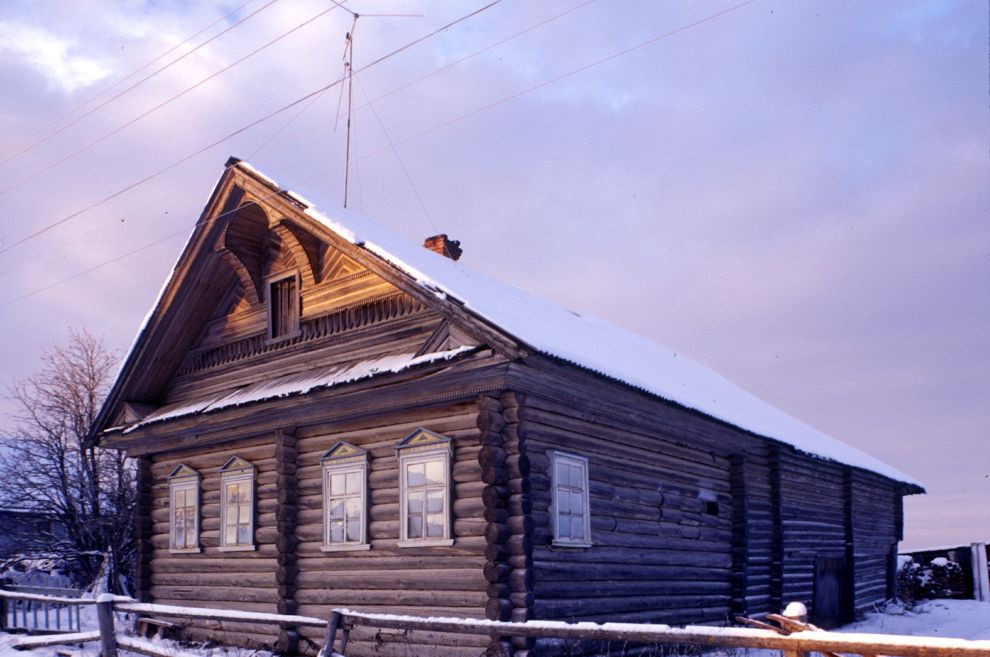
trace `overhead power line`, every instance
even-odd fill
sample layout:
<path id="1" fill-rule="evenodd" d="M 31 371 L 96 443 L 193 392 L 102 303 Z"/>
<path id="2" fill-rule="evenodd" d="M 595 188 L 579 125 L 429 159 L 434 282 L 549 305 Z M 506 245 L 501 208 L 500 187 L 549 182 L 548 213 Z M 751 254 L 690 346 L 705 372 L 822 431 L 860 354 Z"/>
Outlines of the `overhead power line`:
<path id="1" fill-rule="evenodd" d="M 345 78 L 340 78 L 335 81 L 308 94 L 252 122 L 160 169 L 79 210 L 73 212 L 13 242 L 0 250 L 0 254 L 6 253 L 93 209 L 102 205 L 147 182 L 191 159 L 276 116 L 342 83 Z M 489 3 L 391 51 L 354 71 L 355 74 L 365 71 L 454 26 L 475 16 L 500 3 L 503 0 L 494 0 Z"/>
<path id="2" fill-rule="evenodd" d="M 586 0 L 580 3 L 540 21 L 471 53 L 451 61 L 447 64 L 372 99 L 366 95 L 366 101 L 353 109 L 359 110 L 408 88 L 470 59 L 493 49 L 591 4 L 598 0 Z M 246 158 L 249 162 L 258 154 L 271 150 L 270 145 L 331 88 L 327 87 L 313 95 L 306 104 L 302 107 L 249 154 Z M 196 186 L 214 180 L 215 176 L 210 175 L 200 178 L 186 186 L 176 190 L 125 215 L 121 218 L 126 219 L 168 198 L 175 196 Z M 293 141 L 317 128 L 327 125 L 329 121 L 312 126 L 279 142 L 280 145 Z M 88 235 L 118 223 L 119 217 L 91 230 Z M 343 115 L 339 102 L 335 121 Z M 361 14 L 362 18 L 376 16 L 371 14 Z M 403 14 L 398 17 L 413 16 Z"/>
<path id="3" fill-rule="evenodd" d="M 353 111 L 358 111 L 441 73 L 460 64 L 513 40 L 587 6 L 598 0 L 586 0 L 581 3 L 540 21 L 471 53 L 453 60 L 447 64 L 376 97 L 356 106 Z M 298 132 L 285 139 L 282 144 L 294 141 L 307 134 L 332 122 L 336 122 L 342 115 L 338 107 L 338 112 L 332 120 L 319 123 Z M 260 147 L 257 152 L 266 152 L 266 148 Z"/>
<path id="4" fill-rule="evenodd" d="M 651 44 L 725 15 L 752 3 L 757 0 L 745 0 L 745 1 L 675 29 L 656 36 L 622 50 L 516 93 L 423 131 L 358 158 L 364 159 L 394 148 L 395 144 L 401 144 L 425 135 L 530 92 L 543 87 Z M 119 261 L 183 234 L 188 234 L 189 228 L 171 234 L 93 266 L 70 276 L 0 304 L 0 308 L 6 307 Z M 326 175 L 340 167 L 331 167 L 293 183 L 288 187 L 296 187 Z M 280 191 L 266 195 L 258 200 L 263 201 L 279 195 Z M 330 86 L 308 95 L 296 103 L 302 102 L 311 96 L 324 91 Z M 219 214 L 218 218 L 237 211 L 235 209 Z M 376 61 L 380 61 L 406 48 L 404 47 Z M 0 252 L 1 253 L 30 238 L 30 236 Z M 200 224 L 199 220 L 191 230 L 195 230 Z"/>
<path id="5" fill-rule="evenodd" d="M 34 172 L 12 184 L 0 190 L 0 196 L 37 177 L 55 168 L 105 140 L 113 136 L 215 78 L 292 34 L 330 12 L 340 7 L 339 2 L 335 5 L 315 15 L 236 60 L 229 65 L 219 70 L 130 120 L 56 161 Z"/>
<path id="6" fill-rule="evenodd" d="M 79 116 L 0 161 L 1 166 L 26 153 L 71 127 L 87 117 L 110 104 L 199 50 L 242 24 L 274 4 L 280 0 L 271 0 L 264 5 L 212 37 L 154 71 L 123 90 L 102 102 Z M 52 125 L 101 96 L 154 63 L 170 54 L 189 41 L 255 0 L 249 0 L 237 8 L 169 50 L 93 96 L 70 109 L 52 121 L 43 128 L 29 135 L 27 139 L 32 138 Z M 15 148 L 26 140 L 22 140 L 4 151 Z"/>

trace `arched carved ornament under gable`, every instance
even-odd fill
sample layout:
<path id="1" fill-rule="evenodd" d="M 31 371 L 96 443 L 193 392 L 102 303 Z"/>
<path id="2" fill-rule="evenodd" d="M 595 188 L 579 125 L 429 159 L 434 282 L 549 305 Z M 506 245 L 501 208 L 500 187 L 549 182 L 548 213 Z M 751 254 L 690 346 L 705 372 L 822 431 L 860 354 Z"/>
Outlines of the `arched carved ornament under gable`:
<path id="1" fill-rule="evenodd" d="M 228 217 L 215 245 L 215 250 L 233 269 L 239 280 L 247 298 L 252 305 L 264 304 L 266 281 L 281 274 L 298 271 L 303 286 L 312 286 L 319 282 L 320 260 L 325 247 L 320 240 L 289 220 L 270 216 L 260 204 L 251 200 L 246 200 Z"/>

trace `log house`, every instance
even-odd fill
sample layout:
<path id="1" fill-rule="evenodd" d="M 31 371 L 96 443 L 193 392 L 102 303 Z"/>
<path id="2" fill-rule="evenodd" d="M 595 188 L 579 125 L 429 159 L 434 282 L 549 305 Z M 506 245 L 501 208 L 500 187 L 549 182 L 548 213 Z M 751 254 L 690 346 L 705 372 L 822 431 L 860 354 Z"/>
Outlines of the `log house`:
<path id="1" fill-rule="evenodd" d="M 341 209 L 327 217 L 247 164 L 231 158 L 94 425 L 94 438 L 137 459 L 139 488 L 137 588 L 141 600 L 325 617 L 333 607 L 520 621 L 535 619 L 720 624 L 737 614 L 760 616 L 795 600 L 807 603 L 813 619 L 829 625 L 890 596 L 897 543 L 902 536 L 902 496 L 924 491 L 913 479 L 788 417 L 665 347 L 531 297 L 456 264 L 460 245 L 440 235 L 413 249 L 376 225 Z M 557 643 L 418 633 L 382 642 L 382 634 L 358 628 L 352 636 L 348 654 L 406 655 L 418 645 L 439 656 L 493 652 L 524 657 L 559 653 Z M 186 627 L 190 637 L 274 648 L 283 653 L 311 653 L 320 646 L 318 631 L 201 621 Z"/>

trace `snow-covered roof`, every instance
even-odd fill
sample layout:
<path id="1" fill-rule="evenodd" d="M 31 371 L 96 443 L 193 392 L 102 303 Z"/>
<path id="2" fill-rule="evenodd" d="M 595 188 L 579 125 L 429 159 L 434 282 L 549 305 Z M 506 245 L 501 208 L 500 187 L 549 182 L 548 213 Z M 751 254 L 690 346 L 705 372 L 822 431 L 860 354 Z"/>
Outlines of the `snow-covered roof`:
<path id="1" fill-rule="evenodd" d="M 344 239 L 362 247 L 395 266 L 437 296 L 455 299 L 466 309 L 539 352 L 592 371 L 754 433 L 785 443 L 809 454 L 872 471 L 901 482 L 921 486 L 919 482 L 883 462 L 813 428 L 752 395 L 710 369 L 657 342 L 594 317 L 579 314 L 477 272 L 396 235 L 376 223 L 333 204 L 320 203 L 326 212 L 319 211 L 313 203 L 293 192 L 285 192 L 305 207 L 305 213 Z M 236 164 L 279 189 L 277 182 L 243 161 Z"/>
<path id="2" fill-rule="evenodd" d="M 126 429 L 125 434 L 144 426 L 155 423 L 196 414 L 201 414 L 269 399 L 305 394 L 312 391 L 369 378 L 380 375 L 399 372 L 415 366 L 449 359 L 474 348 L 465 346 L 446 351 L 429 353 L 418 356 L 412 353 L 396 354 L 350 363 L 334 365 L 277 377 L 202 398 L 167 405 L 157 409 L 137 423 Z"/>

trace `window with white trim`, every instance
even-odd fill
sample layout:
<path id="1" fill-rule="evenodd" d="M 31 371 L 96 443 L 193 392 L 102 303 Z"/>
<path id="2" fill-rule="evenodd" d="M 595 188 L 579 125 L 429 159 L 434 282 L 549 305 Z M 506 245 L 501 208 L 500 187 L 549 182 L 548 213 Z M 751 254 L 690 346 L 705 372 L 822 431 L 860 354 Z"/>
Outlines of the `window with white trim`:
<path id="1" fill-rule="evenodd" d="M 588 471 L 588 460 L 583 457 L 554 451 L 551 455 L 552 500 L 551 504 L 553 528 L 553 545 L 580 547 L 591 547 Z"/>
<path id="2" fill-rule="evenodd" d="M 340 442 L 323 455 L 324 527 L 323 551 L 361 550 L 371 548 L 366 537 L 367 518 L 367 479 L 368 457 L 367 452 L 347 443 Z"/>
<path id="3" fill-rule="evenodd" d="M 199 535 L 200 499 L 199 495 L 200 479 L 198 472 L 180 463 L 169 476 L 170 541 L 169 546 L 170 552 L 200 552 Z"/>
<path id="4" fill-rule="evenodd" d="M 400 475 L 400 534 L 399 547 L 407 547 L 429 545 L 453 545 L 453 537 L 451 515 L 451 442 L 449 438 L 424 429 L 419 429 L 397 445 Z"/>
<path id="5" fill-rule="evenodd" d="M 221 506 L 220 551 L 254 550 L 254 509 L 256 472 L 254 466 L 239 457 L 234 456 L 221 469 Z"/>

